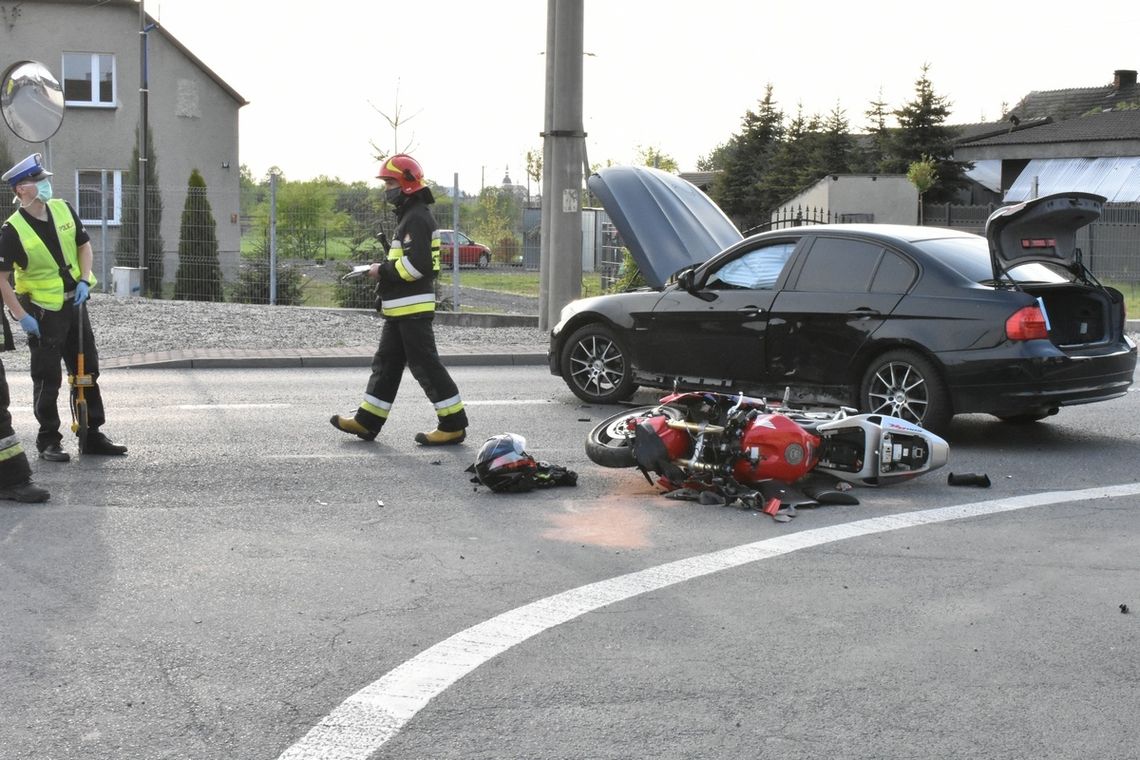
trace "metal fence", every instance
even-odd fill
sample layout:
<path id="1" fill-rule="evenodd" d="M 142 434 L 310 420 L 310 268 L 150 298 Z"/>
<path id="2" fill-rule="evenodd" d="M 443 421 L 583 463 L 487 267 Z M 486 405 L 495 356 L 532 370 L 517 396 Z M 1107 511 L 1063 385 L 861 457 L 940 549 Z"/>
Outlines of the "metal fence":
<path id="1" fill-rule="evenodd" d="M 321 190 L 309 187 L 251 201 L 232 193 L 222 193 L 201 188 L 164 186 L 148 193 L 146 245 L 139 261 L 137 188 L 104 181 L 71 189 L 57 181 L 56 194 L 71 201 L 88 231 L 94 251 L 94 271 L 104 292 L 148 297 L 315 306 L 371 307 L 374 300 L 371 280 L 345 282 L 341 278 L 357 264 L 381 260 L 385 253 L 376 233 L 392 236 L 396 220 L 380 189 L 355 187 L 328 190 L 328 198 L 315 197 Z M 446 279 L 470 277 L 477 272 L 531 275 L 539 268 L 539 214 L 531 220 L 531 212 L 522 201 L 509 213 L 493 218 L 494 239 L 483 239 L 478 230 L 460 226 L 459 233 L 490 250 L 487 256 L 469 256 L 470 246 L 460 244 L 458 257 L 452 257 L 452 245 L 443 245 L 441 265 Z M 452 228 L 451 199 L 441 197 L 432 208 L 440 230 Z M 459 202 L 461 219 L 477 218 L 479 200 L 465 198 Z"/>

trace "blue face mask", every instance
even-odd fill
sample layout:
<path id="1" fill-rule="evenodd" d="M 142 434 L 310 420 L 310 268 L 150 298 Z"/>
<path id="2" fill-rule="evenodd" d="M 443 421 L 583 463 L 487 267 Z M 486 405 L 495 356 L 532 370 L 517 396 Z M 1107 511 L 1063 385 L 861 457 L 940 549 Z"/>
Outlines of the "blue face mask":
<path id="1" fill-rule="evenodd" d="M 388 202 L 393 205 L 399 205 L 402 195 L 402 190 L 399 186 L 385 189 L 385 197 Z"/>
<path id="2" fill-rule="evenodd" d="M 37 197 L 45 203 L 52 199 L 53 195 L 51 182 L 47 179 L 44 179 L 36 182 L 37 193 Z"/>

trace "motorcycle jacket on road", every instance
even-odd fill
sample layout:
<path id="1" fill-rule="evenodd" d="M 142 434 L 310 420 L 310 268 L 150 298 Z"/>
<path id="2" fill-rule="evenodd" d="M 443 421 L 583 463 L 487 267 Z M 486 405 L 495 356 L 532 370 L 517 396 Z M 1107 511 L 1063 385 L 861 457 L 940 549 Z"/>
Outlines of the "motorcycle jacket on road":
<path id="1" fill-rule="evenodd" d="M 435 201 L 427 187 L 403 198 L 396 208 L 397 224 L 391 240 L 386 260 L 380 266 L 377 293 L 381 300 L 381 312 L 384 317 L 394 319 L 433 316 L 435 308 L 435 282 L 440 266 L 440 238 L 433 215 L 427 205 Z"/>

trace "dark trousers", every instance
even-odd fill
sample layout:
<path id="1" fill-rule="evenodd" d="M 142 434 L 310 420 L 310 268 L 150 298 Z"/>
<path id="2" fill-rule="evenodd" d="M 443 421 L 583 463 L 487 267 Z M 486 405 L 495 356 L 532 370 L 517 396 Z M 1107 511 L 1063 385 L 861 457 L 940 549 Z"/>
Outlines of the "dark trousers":
<path id="1" fill-rule="evenodd" d="M 0 363 L 0 487 L 23 484 L 30 479 L 31 471 L 26 455 L 13 430 L 11 414 L 9 410 L 10 398 L 5 371 L 2 363 Z"/>
<path id="2" fill-rule="evenodd" d="M 34 413 L 39 425 L 36 443 L 40 451 L 53 444 L 60 444 L 63 438 L 59 430 L 61 422 L 57 406 L 59 393 L 63 380 L 61 361 L 65 364 L 69 375 L 77 372 L 79 335 L 78 310 L 68 297 L 59 311 L 46 310 L 21 296 L 21 305 L 39 321 L 41 337 L 28 336 L 31 374 L 34 394 Z M 95 432 L 105 421 L 105 413 L 97 380 L 99 376 L 98 353 L 89 319 L 83 318 L 83 342 L 85 361 L 85 372 L 93 378 L 93 385 L 84 389 L 87 403 L 89 432 Z M 75 389 L 71 387 L 69 398 L 74 399 Z"/>
<path id="3" fill-rule="evenodd" d="M 409 369 L 430 401 L 437 406 L 438 428 L 450 432 L 466 429 L 469 422 L 460 402 L 458 408 L 440 409 L 439 403 L 458 397 L 458 389 L 439 357 L 434 337 L 432 318 L 413 318 L 409 319 L 387 319 L 383 326 L 379 345 L 372 362 L 366 393 L 390 406 L 395 400 L 405 368 Z M 361 408 L 357 413 L 357 419 L 370 430 L 378 430 L 386 418 L 371 413 Z"/>

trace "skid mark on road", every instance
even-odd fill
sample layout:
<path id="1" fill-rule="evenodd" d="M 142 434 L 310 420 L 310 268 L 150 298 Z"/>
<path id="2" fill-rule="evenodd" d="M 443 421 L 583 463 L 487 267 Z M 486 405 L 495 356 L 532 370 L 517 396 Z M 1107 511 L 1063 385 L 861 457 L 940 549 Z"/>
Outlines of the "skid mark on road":
<path id="1" fill-rule="evenodd" d="M 432 699 L 468 673 L 504 651 L 548 629 L 608 605 L 700 577 L 807 548 L 878 533 L 1055 504 L 1140 495 L 1140 482 L 1074 491 L 1042 493 L 865 519 L 840 525 L 802 531 L 668 563 L 562 592 L 504 613 L 452 636 L 400 665 L 351 696 L 279 756 L 279 760 L 365 760 L 390 739 Z"/>

